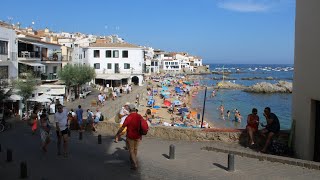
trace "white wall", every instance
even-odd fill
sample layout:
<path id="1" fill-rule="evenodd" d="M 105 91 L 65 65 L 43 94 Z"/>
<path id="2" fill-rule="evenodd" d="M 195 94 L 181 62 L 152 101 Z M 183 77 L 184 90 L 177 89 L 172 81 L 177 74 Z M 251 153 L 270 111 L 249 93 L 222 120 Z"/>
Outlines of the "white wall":
<path id="1" fill-rule="evenodd" d="M 320 66 L 320 19 L 319 21 L 320 13 L 320 0 L 296 0 L 296 15 L 295 38 L 295 52 L 294 69 L 295 67 L 293 86 L 293 112 L 292 116 L 295 121 L 296 119 L 295 145 L 296 155 L 300 158 L 311 160 L 313 159 L 315 120 L 314 116 L 315 112 L 312 108 L 312 100 L 320 100 L 320 86 L 319 82 L 320 72 L 319 70 Z"/>
<path id="2" fill-rule="evenodd" d="M 8 77 L 11 78 L 17 78 L 18 76 L 18 70 L 17 51 L 17 46 L 18 46 L 16 42 L 17 37 L 15 31 L 13 30 L 1 27 L 0 28 L 0 40 L 4 41 L 8 41 L 8 56 L 1 56 L 5 59 L 0 59 L 0 66 L 8 66 L 9 72 L 7 73 L 9 73 Z M 7 59 L 8 57 L 9 59 L 9 60 Z"/>
<path id="3" fill-rule="evenodd" d="M 119 66 L 120 74 L 125 73 L 129 73 L 129 74 L 133 71 L 134 74 L 142 74 L 142 70 L 144 61 L 144 54 L 143 49 L 139 48 L 97 48 L 90 47 L 87 51 L 86 55 L 88 59 L 88 62 L 93 68 L 95 63 L 100 63 L 100 69 L 96 69 L 96 73 L 98 74 L 102 74 L 105 68 L 105 73 L 113 73 L 115 72 L 114 68 L 115 68 L 114 64 L 118 62 Z M 119 50 L 119 58 L 106 58 L 106 50 Z M 100 50 L 100 58 L 94 58 L 94 50 Z M 122 58 L 122 51 L 124 50 L 128 50 L 128 58 Z M 124 69 L 124 63 L 129 63 L 130 65 L 130 69 L 126 69 Z M 108 63 L 112 63 L 112 69 L 107 69 L 107 65 Z M 132 71 L 131 69 L 132 67 L 133 69 Z"/>

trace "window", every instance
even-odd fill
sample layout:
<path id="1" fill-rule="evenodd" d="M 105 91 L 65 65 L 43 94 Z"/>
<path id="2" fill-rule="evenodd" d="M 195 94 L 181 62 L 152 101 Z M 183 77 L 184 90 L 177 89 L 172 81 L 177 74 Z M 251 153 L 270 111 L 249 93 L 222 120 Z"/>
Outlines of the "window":
<path id="1" fill-rule="evenodd" d="M 8 54 L 8 42 L 6 41 L 0 41 L 0 54 Z"/>
<path id="2" fill-rule="evenodd" d="M 107 69 L 112 69 L 112 64 L 111 63 L 107 63 Z"/>
<path id="3" fill-rule="evenodd" d="M 100 50 L 94 50 L 94 58 L 99 58 L 100 56 Z"/>
<path id="4" fill-rule="evenodd" d="M 118 58 L 119 56 L 119 51 L 118 50 L 114 50 L 113 53 L 113 58 Z"/>
<path id="5" fill-rule="evenodd" d="M 157 65 L 158 67 L 158 62 L 154 62 L 156 67 Z"/>
<path id="6" fill-rule="evenodd" d="M 83 51 L 83 58 L 85 58 L 85 51 Z"/>
<path id="7" fill-rule="evenodd" d="M 152 66 L 154 66 L 154 62 L 152 60 L 151 65 Z"/>
<path id="8" fill-rule="evenodd" d="M 95 63 L 94 65 L 94 69 L 100 69 L 100 63 Z"/>
<path id="9" fill-rule="evenodd" d="M 128 58 L 128 52 L 129 51 L 126 50 L 122 51 L 122 58 Z"/>
<path id="10" fill-rule="evenodd" d="M 111 50 L 106 50 L 106 58 L 111 58 L 112 57 L 111 52 Z"/>
<path id="11" fill-rule="evenodd" d="M 124 63 L 124 69 L 130 69 L 130 64 L 128 63 Z"/>
<path id="12" fill-rule="evenodd" d="M 8 74 L 9 76 L 8 71 L 8 66 L 0 66 L 0 79 L 6 79 L 9 77 Z"/>
<path id="13" fill-rule="evenodd" d="M 53 66 L 53 73 L 57 73 L 57 66 Z"/>

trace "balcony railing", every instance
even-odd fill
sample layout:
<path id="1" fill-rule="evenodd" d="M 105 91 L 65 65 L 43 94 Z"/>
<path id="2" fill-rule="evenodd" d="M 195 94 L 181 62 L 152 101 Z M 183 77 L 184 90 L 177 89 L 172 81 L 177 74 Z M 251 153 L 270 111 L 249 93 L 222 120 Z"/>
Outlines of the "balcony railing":
<path id="1" fill-rule="evenodd" d="M 43 81 L 48 80 L 58 80 L 58 78 L 56 74 L 57 73 L 51 73 L 47 74 L 41 74 L 41 80 L 45 80 Z"/>
<path id="2" fill-rule="evenodd" d="M 40 58 L 40 54 L 39 52 L 25 51 L 21 51 L 19 52 L 18 53 L 18 57 L 20 58 L 31 59 Z"/>

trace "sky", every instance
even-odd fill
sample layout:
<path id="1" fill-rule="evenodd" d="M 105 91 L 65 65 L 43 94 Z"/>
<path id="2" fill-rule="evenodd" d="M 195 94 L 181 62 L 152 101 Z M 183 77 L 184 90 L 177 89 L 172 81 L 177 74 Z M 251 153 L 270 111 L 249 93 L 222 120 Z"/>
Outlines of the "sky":
<path id="1" fill-rule="evenodd" d="M 32 26 L 37 29 L 42 29 L 46 27 L 56 32 L 79 32 L 100 35 L 106 35 L 117 34 L 126 41 L 133 44 L 151 47 L 168 51 L 188 52 L 189 54 L 199 56 L 203 58 L 204 63 L 211 63 L 280 64 L 293 64 L 294 54 L 295 0 L 90 0 L 53 0 L 49 1 L 31 0 L 3 0 L 1 3 L 0 20 L 15 23 L 19 22 L 23 27 Z"/>

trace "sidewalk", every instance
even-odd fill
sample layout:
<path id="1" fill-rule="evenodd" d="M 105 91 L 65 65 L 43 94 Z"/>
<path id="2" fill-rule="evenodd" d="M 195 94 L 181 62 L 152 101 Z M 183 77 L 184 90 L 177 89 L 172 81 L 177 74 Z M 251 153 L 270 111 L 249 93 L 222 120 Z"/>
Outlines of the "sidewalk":
<path id="1" fill-rule="evenodd" d="M 105 118 L 106 119 L 110 119 L 114 117 L 120 110 L 123 105 L 127 102 L 133 103 L 134 104 L 136 99 L 135 99 L 137 94 L 139 93 L 141 98 L 145 93 L 146 95 L 146 90 L 145 86 L 133 86 L 132 92 L 129 94 L 124 94 L 126 93 L 121 94 L 121 97 L 119 97 L 114 100 L 110 98 L 107 99 L 104 106 L 92 107 L 91 106 L 91 101 L 96 101 L 100 92 L 100 91 L 97 90 L 92 88 L 92 92 L 84 99 L 79 99 L 79 98 L 74 101 L 70 102 L 65 102 L 64 104 L 68 110 L 73 109 L 74 109 L 74 112 L 78 107 L 78 105 L 81 105 L 83 110 L 85 111 L 84 115 L 86 115 L 86 110 L 89 109 L 93 111 L 91 112 L 95 112 L 96 108 L 100 108 L 99 109 L 103 114 Z"/>
<path id="2" fill-rule="evenodd" d="M 227 154 L 224 153 L 201 150 L 202 147 L 211 146 L 229 146 L 221 143 L 205 142 L 168 141 L 164 140 L 149 138 L 144 138 L 139 148 L 139 153 L 140 169 L 137 173 L 130 170 L 128 152 L 123 149 L 125 145 L 124 141 L 117 143 L 113 143 L 113 137 L 107 136 L 103 136 L 101 146 L 97 142 L 97 134 L 92 134 L 84 131 L 83 140 L 79 140 L 78 131 L 72 131 L 69 148 L 71 153 L 67 159 L 57 155 L 56 146 L 56 139 L 51 143 L 46 154 L 42 153 L 40 149 L 40 139 L 39 134 L 33 136 L 30 131 L 30 127 L 23 122 L 17 121 L 14 128 L 0 134 L 1 151 L 0 154 L 0 174 L 1 180 L 19 179 L 19 172 L 20 162 L 27 161 L 29 179 L 36 180 L 45 179 L 49 180 L 64 179 L 72 180 L 85 179 L 95 180 L 106 179 L 206 179 L 308 179 L 320 179 L 320 171 L 307 169 L 300 167 L 264 161 L 245 157 L 235 156 L 235 172 L 228 172 L 225 170 L 227 165 Z M 167 160 L 170 144 L 176 145 L 176 154 L 174 160 Z M 13 150 L 13 162 L 6 162 L 6 150 L 9 148 Z"/>

